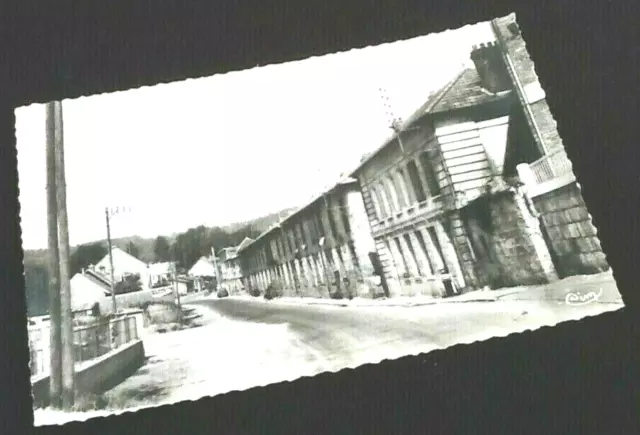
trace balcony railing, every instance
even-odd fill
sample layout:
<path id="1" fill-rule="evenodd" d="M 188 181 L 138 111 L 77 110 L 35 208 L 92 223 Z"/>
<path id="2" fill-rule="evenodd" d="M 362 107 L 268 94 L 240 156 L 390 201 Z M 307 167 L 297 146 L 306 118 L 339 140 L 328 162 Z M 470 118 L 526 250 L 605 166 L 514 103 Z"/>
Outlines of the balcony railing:
<path id="1" fill-rule="evenodd" d="M 419 203 L 414 203 L 398 212 L 394 212 L 391 216 L 387 216 L 374 223 L 374 231 L 379 231 L 393 226 L 394 224 L 403 222 L 408 219 L 414 218 L 416 216 L 426 214 L 436 213 L 443 209 L 444 204 L 442 194 L 434 197 L 430 197 L 426 200 Z"/>
<path id="2" fill-rule="evenodd" d="M 535 182 L 540 184 L 553 179 L 567 175 L 572 174 L 572 167 L 564 149 L 560 148 L 560 149 L 553 151 L 534 162 L 529 164 L 534 176 Z"/>

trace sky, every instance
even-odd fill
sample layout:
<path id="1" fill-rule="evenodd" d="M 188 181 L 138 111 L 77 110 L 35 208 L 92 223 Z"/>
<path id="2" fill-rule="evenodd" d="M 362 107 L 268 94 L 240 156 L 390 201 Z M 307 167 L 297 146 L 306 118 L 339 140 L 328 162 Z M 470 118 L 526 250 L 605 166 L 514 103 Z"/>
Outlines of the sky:
<path id="1" fill-rule="evenodd" d="M 128 211 L 112 217 L 112 237 L 167 235 L 200 225 L 214 226 L 244 221 L 284 209 L 304 205 L 311 197 L 338 180 L 340 174 L 355 168 L 363 154 L 374 150 L 390 137 L 389 118 L 382 96 L 387 95 L 394 116 L 405 118 L 426 101 L 429 93 L 445 85 L 464 66 L 472 66 L 469 56 L 472 45 L 495 39 L 487 22 L 437 34 L 297 61 L 160 85 L 63 101 L 64 143 L 70 244 L 75 245 L 106 238 L 104 207 L 126 207 Z M 45 105 L 39 104 L 16 109 L 16 124 L 23 249 L 39 249 L 47 247 L 45 132 Z"/>

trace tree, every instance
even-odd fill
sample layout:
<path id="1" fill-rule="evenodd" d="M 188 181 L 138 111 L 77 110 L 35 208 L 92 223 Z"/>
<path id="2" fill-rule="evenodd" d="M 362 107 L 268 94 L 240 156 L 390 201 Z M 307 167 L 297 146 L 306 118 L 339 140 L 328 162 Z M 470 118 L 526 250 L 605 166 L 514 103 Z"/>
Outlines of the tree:
<path id="1" fill-rule="evenodd" d="M 95 264 L 104 258 L 108 253 L 108 249 L 100 241 L 87 244 L 79 245 L 71 255 L 70 258 L 70 270 L 72 276 L 91 264 Z"/>
<path id="2" fill-rule="evenodd" d="M 121 294 L 134 292 L 142 290 L 142 285 L 139 274 L 133 274 L 131 275 L 126 275 L 120 282 L 116 283 L 115 290 L 116 294 Z"/>
<path id="3" fill-rule="evenodd" d="M 154 254 L 156 262 L 165 262 L 170 261 L 172 256 L 171 253 L 171 247 L 166 237 L 162 236 L 158 236 L 155 240 L 154 245 Z"/>
<path id="4" fill-rule="evenodd" d="M 140 256 L 140 251 L 137 245 L 131 241 L 129 241 L 126 248 L 126 252 L 134 257 L 139 258 Z"/>

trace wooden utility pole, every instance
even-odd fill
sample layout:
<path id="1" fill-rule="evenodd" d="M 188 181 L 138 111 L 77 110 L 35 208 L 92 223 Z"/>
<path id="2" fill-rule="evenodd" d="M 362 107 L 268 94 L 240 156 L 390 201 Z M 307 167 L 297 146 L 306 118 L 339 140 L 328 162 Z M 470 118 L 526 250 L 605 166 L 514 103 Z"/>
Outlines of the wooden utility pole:
<path id="1" fill-rule="evenodd" d="M 50 405 L 58 409 L 61 405 L 62 383 L 62 359 L 61 354 L 62 348 L 60 315 L 61 311 L 60 298 L 60 276 L 58 242 L 58 229 L 55 162 L 56 138 L 56 119 L 54 103 L 46 103 L 46 132 L 47 204 L 48 244 L 47 260 L 49 279 L 48 287 L 50 324 L 50 378 L 49 387 Z"/>
<path id="2" fill-rule="evenodd" d="M 219 273 L 218 265 L 217 263 L 215 250 L 213 246 L 212 245 L 211 250 L 212 260 L 214 268 L 215 275 L 216 281 L 216 292 L 220 289 L 222 284 L 222 280 Z"/>
<path id="3" fill-rule="evenodd" d="M 178 279 L 178 270 L 177 265 L 174 265 L 174 279 L 176 291 L 176 295 L 178 308 L 181 312 L 181 310 L 180 291 Z"/>
<path id="4" fill-rule="evenodd" d="M 107 233 L 108 251 L 110 266 L 111 291 L 112 301 L 112 307 L 114 316 L 117 312 L 116 295 L 116 288 L 114 268 L 113 263 L 112 246 L 110 226 L 110 212 L 107 206 L 105 209 L 106 227 Z"/>
<path id="5" fill-rule="evenodd" d="M 57 204 L 60 281 L 61 328 L 62 348 L 62 408 L 69 410 L 74 404 L 74 359 L 73 336 L 73 317 L 71 305 L 69 250 L 69 235 L 66 196 L 66 185 L 64 161 L 64 144 L 63 135 L 62 104 L 59 100 L 53 103 L 55 118 L 55 179 Z"/>

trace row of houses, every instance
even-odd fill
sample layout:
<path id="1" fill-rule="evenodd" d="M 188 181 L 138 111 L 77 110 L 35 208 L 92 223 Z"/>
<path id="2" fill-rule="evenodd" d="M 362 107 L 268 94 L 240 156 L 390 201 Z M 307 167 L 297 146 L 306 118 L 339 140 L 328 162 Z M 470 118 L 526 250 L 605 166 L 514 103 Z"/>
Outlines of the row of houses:
<path id="1" fill-rule="evenodd" d="M 215 269 L 213 261 L 206 257 L 200 258 L 185 275 L 176 275 L 174 262 L 146 263 L 116 246 L 112 246 L 110 259 L 108 254 L 94 265 L 90 265 L 71 278 L 72 310 L 77 311 L 89 309 L 97 302 L 103 305 L 108 305 L 106 298 L 110 297 L 112 292 L 112 278 L 111 267 L 113 263 L 113 279 L 116 284 L 116 294 L 129 293 L 149 292 L 156 294 L 171 292 L 176 288 L 181 295 L 205 290 L 207 282 L 212 279 L 217 279 L 219 275 Z M 118 290 L 119 286 L 126 283 L 132 283 L 129 287 Z"/>
<path id="2" fill-rule="evenodd" d="M 347 176 L 252 241 L 243 244 L 234 251 L 243 288 L 262 290 L 277 286 L 283 294 L 328 297 L 339 290 L 355 296 L 446 296 L 474 289 L 545 283 L 571 275 L 596 273 L 609 268 L 534 68 L 513 15 L 491 21 L 496 40 L 474 46 L 470 54 L 474 67 L 461 70 L 446 86 L 434 93 L 405 121 L 394 125 L 394 134 Z"/>

